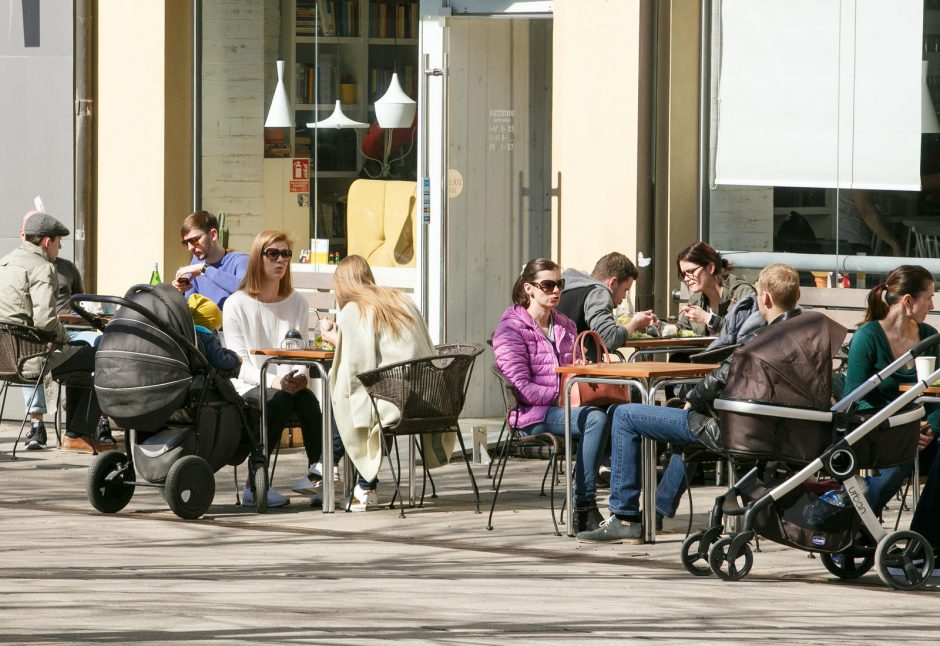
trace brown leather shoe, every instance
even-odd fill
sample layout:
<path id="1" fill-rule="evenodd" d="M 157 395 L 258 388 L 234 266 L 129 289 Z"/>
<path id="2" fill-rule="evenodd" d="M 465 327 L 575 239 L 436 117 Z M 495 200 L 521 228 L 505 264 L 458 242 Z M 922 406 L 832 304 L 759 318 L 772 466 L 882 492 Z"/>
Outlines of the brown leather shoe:
<path id="1" fill-rule="evenodd" d="M 66 435 L 62 439 L 61 450 L 66 451 L 86 453 L 93 453 L 95 450 L 88 438 L 84 436 L 74 438 Z M 102 446 L 98 448 L 99 453 Z"/>

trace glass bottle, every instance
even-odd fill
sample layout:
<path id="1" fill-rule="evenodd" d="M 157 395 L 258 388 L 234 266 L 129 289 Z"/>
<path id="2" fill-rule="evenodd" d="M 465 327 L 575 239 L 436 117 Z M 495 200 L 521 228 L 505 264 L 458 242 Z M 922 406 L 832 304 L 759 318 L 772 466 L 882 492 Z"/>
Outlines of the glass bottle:
<path id="1" fill-rule="evenodd" d="M 154 262 L 152 271 L 149 283 L 151 285 L 157 285 L 162 283 L 158 268 L 158 262 Z"/>

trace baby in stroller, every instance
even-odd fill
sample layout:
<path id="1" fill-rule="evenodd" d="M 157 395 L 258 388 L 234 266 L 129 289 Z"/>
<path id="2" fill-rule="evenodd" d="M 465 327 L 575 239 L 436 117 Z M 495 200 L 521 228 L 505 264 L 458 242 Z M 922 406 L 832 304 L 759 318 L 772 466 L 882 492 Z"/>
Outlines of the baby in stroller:
<path id="1" fill-rule="evenodd" d="M 197 518 L 207 511 L 215 495 L 215 472 L 224 466 L 239 464 L 249 456 L 250 482 L 267 489 L 267 471 L 258 436 L 259 418 L 236 392 L 229 379 L 213 366 L 200 348 L 194 318 L 179 292 L 169 285 L 133 286 L 123 298 L 85 295 L 73 296 L 71 308 L 90 322 L 94 318 L 79 305 L 79 300 L 117 304 L 117 312 L 105 328 L 96 358 L 94 385 L 103 409 L 126 429 L 125 450 L 102 453 L 89 469 L 87 490 L 91 504 L 102 513 L 114 513 L 128 505 L 136 485 L 161 487 L 169 507 L 181 518 Z M 229 374 L 236 366 L 206 326 L 203 333 L 208 343 L 203 346 Z M 211 308 L 200 302 L 193 310 L 201 322 L 212 324 Z"/>

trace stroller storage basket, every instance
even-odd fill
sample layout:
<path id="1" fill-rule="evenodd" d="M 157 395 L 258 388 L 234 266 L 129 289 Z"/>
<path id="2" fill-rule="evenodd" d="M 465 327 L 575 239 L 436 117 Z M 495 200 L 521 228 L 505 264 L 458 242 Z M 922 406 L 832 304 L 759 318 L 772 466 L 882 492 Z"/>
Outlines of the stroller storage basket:
<path id="1" fill-rule="evenodd" d="M 851 546 L 860 525 L 860 519 L 851 506 L 835 507 L 819 500 L 818 496 L 804 484 L 760 511 L 754 518 L 754 529 L 761 535 L 774 542 L 804 550 L 833 553 L 841 552 Z M 779 478 L 765 484 L 756 478 L 746 491 L 741 492 L 745 502 L 749 503 L 760 499 L 786 480 Z M 824 513 L 811 513 L 821 507 Z"/>

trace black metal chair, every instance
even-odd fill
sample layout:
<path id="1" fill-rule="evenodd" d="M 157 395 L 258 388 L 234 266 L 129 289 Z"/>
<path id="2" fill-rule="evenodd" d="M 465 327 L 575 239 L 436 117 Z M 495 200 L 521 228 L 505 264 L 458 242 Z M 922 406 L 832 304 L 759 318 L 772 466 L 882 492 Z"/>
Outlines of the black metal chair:
<path id="1" fill-rule="evenodd" d="M 53 334 L 37 328 L 13 323 L 1 322 L 0 327 L 0 380 L 3 384 L 0 388 L 0 412 L 4 407 L 9 387 L 13 385 L 26 386 L 36 389 L 43 387 L 44 379 L 49 368 L 49 360 L 57 345 Z M 27 413 L 24 417 L 13 447 L 12 459 L 16 459 L 16 450 L 29 417 Z M 61 438 L 56 425 L 57 440 L 61 445 Z"/>
<path id="2" fill-rule="evenodd" d="M 388 437 L 421 435 L 427 433 L 456 432 L 474 491 L 477 513 L 481 513 L 479 493 L 459 427 L 458 419 L 464 405 L 474 361 L 484 348 L 474 344 L 458 344 L 460 348 L 453 346 L 444 346 L 457 351 L 387 365 L 357 375 L 370 397 L 380 425 L 385 453 L 396 484 L 396 495 L 400 505 L 400 516 L 404 517 L 404 503 L 400 488 L 401 469 L 396 470 L 391 458 L 391 448 L 388 444 Z M 378 401 L 387 401 L 398 409 L 399 419 L 392 427 L 382 424 L 378 406 Z"/>
<path id="3" fill-rule="evenodd" d="M 506 412 L 503 429 L 500 433 L 500 439 L 505 434 L 505 440 L 499 445 L 497 463 L 494 478 L 494 493 L 487 525 L 487 530 L 493 530 L 492 519 L 509 455 L 514 445 L 519 447 L 540 445 L 549 448 L 549 461 L 542 479 L 540 496 L 545 496 L 545 483 L 551 473 L 550 500 L 550 507 L 556 537 L 560 536 L 554 506 L 554 492 L 558 474 L 558 465 L 564 456 L 564 438 L 546 432 L 534 435 L 521 435 L 512 420 L 518 406 L 518 400 L 510 382 L 494 363 L 492 371 L 499 381 Z"/>

